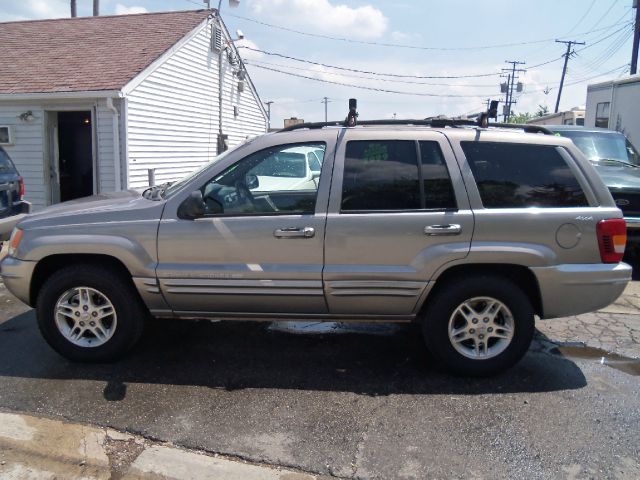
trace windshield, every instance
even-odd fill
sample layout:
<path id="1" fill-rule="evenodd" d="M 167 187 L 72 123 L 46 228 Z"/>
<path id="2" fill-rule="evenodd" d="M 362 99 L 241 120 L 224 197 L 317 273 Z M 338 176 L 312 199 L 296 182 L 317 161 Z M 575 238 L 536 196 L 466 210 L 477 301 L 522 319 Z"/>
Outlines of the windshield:
<path id="1" fill-rule="evenodd" d="M 164 190 L 163 195 L 164 198 L 168 198 L 173 195 L 194 178 L 207 169 L 213 164 L 221 160 L 241 146 L 247 144 L 242 144 L 226 151 L 217 156 L 212 160 L 181 179 L 171 184 Z"/>
<path id="2" fill-rule="evenodd" d="M 616 132 L 599 132 L 577 131 L 562 131 L 557 133 L 570 138 L 589 160 L 595 161 L 606 160 L 615 160 L 636 165 L 640 165 L 640 155 L 634 147 L 626 138 L 623 134 Z"/>

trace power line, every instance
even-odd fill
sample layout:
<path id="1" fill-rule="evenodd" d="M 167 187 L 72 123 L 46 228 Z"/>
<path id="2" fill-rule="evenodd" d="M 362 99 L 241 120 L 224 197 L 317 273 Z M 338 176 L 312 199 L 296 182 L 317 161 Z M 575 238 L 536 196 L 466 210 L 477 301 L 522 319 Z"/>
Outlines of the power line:
<path id="1" fill-rule="evenodd" d="M 596 0 L 592 0 L 592 1 L 585 13 L 583 15 L 569 32 L 568 32 L 563 36 L 566 36 L 572 33 L 582 22 L 588 15 L 591 11 L 596 2 Z"/>
<path id="2" fill-rule="evenodd" d="M 304 63 L 340 70 L 379 76 L 385 76 L 397 78 L 433 79 L 452 79 L 465 78 L 490 77 L 499 75 L 499 73 L 495 73 L 473 74 L 452 76 L 429 76 L 409 75 L 375 72 L 350 68 L 332 65 L 299 58 L 277 53 L 250 47 L 245 45 L 242 45 L 237 48 L 261 53 L 266 55 L 279 57 Z"/>
<path id="3" fill-rule="evenodd" d="M 530 41 L 498 44 L 468 47 L 432 47 L 394 43 L 359 40 L 343 37 L 339 37 L 323 34 L 314 33 L 302 31 L 279 25 L 268 23 L 251 18 L 234 14 L 228 13 L 225 15 L 264 26 L 305 36 L 343 42 L 375 46 L 394 48 L 403 48 L 420 50 L 439 51 L 475 51 L 479 50 L 503 48 L 552 42 L 557 37 Z M 604 30 L 617 25 L 611 25 L 598 29 L 594 29 L 576 34 L 575 36 L 587 35 L 597 31 Z"/>
<path id="4" fill-rule="evenodd" d="M 302 68 L 295 66 L 261 61 L 252 60 L 243 62 L 248 65 L 264 65 L 274 67 L 293 69 L 297 71 L 302 71 L 316 73 L 325 73 L 333 75 L 339 75 L 344 77 L 395 83 L 433 86 L 458 87 L 490 88 L 495 89 L 495 84 L 460 84 L 446 83 L 426 82 L 384 78 L 378 78 L 361 75 L 355 75 L 347 73 L 321 72 L 317 70 L 309 68 Z"/>
<path id="5" fill-rule="evenodd" d="M 360 89 L 379 92 L 415 96 L 450 98 L 485 98 L 487 95 L 471 95 L 449 94 L 440 94 L 417 92 L 412 92 L 392 90 L 353 84 L 350 84 L 312 77 L 263 66 L 253 64 L 253 67 L 275 72 L 287 75 L 319 82 Z"/>

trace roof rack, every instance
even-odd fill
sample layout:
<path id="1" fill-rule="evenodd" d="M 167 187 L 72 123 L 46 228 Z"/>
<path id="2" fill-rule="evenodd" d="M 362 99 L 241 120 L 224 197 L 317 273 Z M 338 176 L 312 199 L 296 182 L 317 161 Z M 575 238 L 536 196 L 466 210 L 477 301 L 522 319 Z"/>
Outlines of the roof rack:
<path id="1" fill-rule="evenodd" d="M 470 120 L 448 119 L 429 119 L 425 120 L 409 119 L 386 119 L 382 120 L 372 120 L 358 121 L 358 125 L 363 126 L 382 126 L 386 125 L 427 126 L 434 128 L 457 127 L 471 126 L 481 128 L 476 121 Z M 553 136 L 553 132 L 543 126 L 537 125 L 498 123 L 489 123 L 487 128 L 501 128 L 522 130 L 527 133 L 540 133 Z M 301 129 L 320 129 L 326 127 L 345 127 L 344 122 L 336 121 L 331 122 L 321 122 L 303 123 L 289 126 L 278 131 L 279 132 L 286 132 Z"/>

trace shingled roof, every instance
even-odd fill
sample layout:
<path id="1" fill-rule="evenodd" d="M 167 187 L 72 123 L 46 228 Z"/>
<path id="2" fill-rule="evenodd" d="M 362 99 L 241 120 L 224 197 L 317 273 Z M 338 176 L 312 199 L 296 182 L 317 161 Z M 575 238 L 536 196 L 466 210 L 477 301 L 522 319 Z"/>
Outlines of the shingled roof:
<path id="1" fill-rule="evenodd" d="M 210 15 L 212 10 L 153 13 L 143 14 L 10 22 L 0 23 L 0 43 L 2 50 L 0 57 L 0 94 L 21 93 L 41 93 L 116 90 L 120 89 Z"/>

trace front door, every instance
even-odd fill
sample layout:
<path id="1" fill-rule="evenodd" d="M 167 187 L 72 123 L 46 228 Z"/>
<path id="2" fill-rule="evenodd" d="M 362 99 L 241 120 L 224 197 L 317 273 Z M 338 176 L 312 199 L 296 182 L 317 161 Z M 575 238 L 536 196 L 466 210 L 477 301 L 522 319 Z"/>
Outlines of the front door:
<path id="1" fill-rule="evenodd" d="M 176 315 L 213 316 L 217 313 L 249 317 L 268 314 L 326 313 L 322 279 L 324 233 L 331 166 L 324 162 L 320 182 L 309 182 L 306 153 L 322 150 L 325 158 L 334 156 L 335 141 L 325 132 L 318 132 L 318 141 L 275 145 L 246 156 L 196 186 L 202 193 L 206 208 L 204 217 L 193 220 L 177 219 L 167 209 L 159 227 L 157 276 L 163 293 Z"/>
<path id="2" fill-rule="evenodd" d="M 468 255 L 474 224 L 474 220 L 459 169 L 450 146 L 443 134 L 438 132 L 377 132 L 373 135 L 365 130 L 349 130 L 337 151 L 326 232 L 324 282 L 328 306 L 331 314 L 349 315 L 354 314 L 410 316 L 414 314 L 422 294 L 435 271 L 446 263 Z"/>

